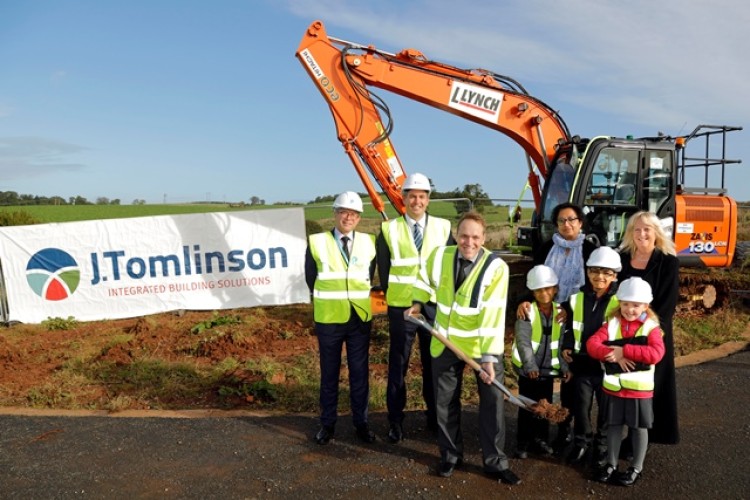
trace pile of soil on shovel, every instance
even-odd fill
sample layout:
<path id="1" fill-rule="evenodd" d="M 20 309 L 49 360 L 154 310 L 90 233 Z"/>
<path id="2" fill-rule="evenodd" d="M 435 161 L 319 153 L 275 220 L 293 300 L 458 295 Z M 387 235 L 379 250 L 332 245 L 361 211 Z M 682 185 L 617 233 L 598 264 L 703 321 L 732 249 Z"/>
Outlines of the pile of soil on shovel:
<path id="1" fill-rule="evenodd" d="M 548 420 L 553 423 L 561 423 L 567 418 L 569 413 L 568 409 L 556 404 L 549 403 L 546 399 L 540 399 L 538 402 L 530 407 L 532 412 L 539 417 Z"/>

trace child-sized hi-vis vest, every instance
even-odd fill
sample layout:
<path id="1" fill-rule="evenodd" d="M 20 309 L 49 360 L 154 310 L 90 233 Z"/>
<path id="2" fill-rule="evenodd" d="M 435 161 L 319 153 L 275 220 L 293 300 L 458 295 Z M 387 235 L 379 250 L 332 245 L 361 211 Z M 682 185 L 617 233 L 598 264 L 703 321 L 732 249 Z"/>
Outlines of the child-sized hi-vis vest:
<path id="1" fill-rule="evenodd" d="M 344 323 L 349 320 L 352 305 L 362 321 L 368 321 L 372 319 L 370 296 L 371 285 L 369 272 L 371 263 L 375 256 L 375 241 L 372 234 L 353 232 L 351 256 L 348 265 L 331 231 L 312 235 L 309 238 L 311 254 L 317 266 L 317 277 L 313 288 L 314 321 L 325 324 Z"/>
<path id="2" fill-rule="evenodd" d="M 609 374 L 605 373 L 602 384 L 604 388 L 612 392 L 618 392 L 624 389 L 634 391 L 640 391 L 649 392 L 654 390 L 654 379 L 655 365 L 649 365 L 649 369 L 639 371 L 625 372 L 614 374 Z M 612 317 L 608 323 L 608 340 L 613 341 L 618 340 L 623 338 L 621 334 L 620 321 L 618 317 Z M 647 337 L 653 329 L 659 327 L 658 322 L 648 318 L 636 332 L 635 337 Z"/>
<path id="3" fill-rule="evenodd" d="M 434 293 L 436 297 L 437 309 L 434 328 L 441 334 L 445 336 L 468 356 L 477 359 L 484 354 L 502 356 L 504 349 L 504 336 L 506 307 L 509 273 L 507 264 L 487 249 L 483 249 L 482 257 L 477 259 L 471 271 L 459 288 L 455 291 L 455 267 L 457 246 L 438 247 L 420 270 L 419 278 L 415 284 L 412 300 L 423 303 L 427 302 Z M 438 357 L 446 347 L 438 340 L 433 338 L 431 345 L 431 353 L 433 357 Z"/>
<path id="4" fill-rule="evenodd" d="M 562 328 L 559 322 L 553 318 L 550 337 L 551 363 L 550 375 L 555 376 L 559 374 L 560 364 L 559 351 Z M 543 333 L 542 314 L 539 310 L 537 302 L 533 302 L 528 318 L 532 326 L 531 340 L 532 349 L 535 355 L 541 346 Z M 512 347 L 512 361 L 515 366 L 519 368 L 523 368 L 523 363 L 518 349 L 516 340 L 514 339 Z M 558 310 L 559 304 L 552 302 L 553 314 Z"/>
<path id="5" fill-rule="evenodd" d="M 381 226 L 382 234 L 390 250 L 390 267 L 386 297 L 387 304 L 396 307 L 409 307 L 412 303 L 412 293 L 422 261 L 427 259 L 434 248 L 441 245 L 445 245 L 448 240 L 451 229 L 450 221 L 428 215 L 424 217 L 427 222 L 423 230 L 423 240 L 421 251 L 417 251 L 412 233 L 404 216 L 388 221 L 384 221 Z"/>
<path id="6" fill-rule="evenodd" d="M 584 292 L 579 292 L 570 296 L 569 301 L 570 306 L 573 313 L 572 327 L 574 339 L 574 353 L 581 353 L 582 334 L 584 326 Z M 604 315 L 605 320 L 610 317 L 611 312 L 615 310 L 619 307 L 619 301 L 613 294 L 609 300 Z"/>

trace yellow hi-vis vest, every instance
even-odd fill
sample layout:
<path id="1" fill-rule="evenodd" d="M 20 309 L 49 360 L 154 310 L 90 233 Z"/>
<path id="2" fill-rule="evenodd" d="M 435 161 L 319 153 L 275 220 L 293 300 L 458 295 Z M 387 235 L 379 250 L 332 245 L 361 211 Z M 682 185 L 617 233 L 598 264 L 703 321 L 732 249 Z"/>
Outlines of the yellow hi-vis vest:
<path id="1" fill-rule="evenodd" d="M 371 285 L 369 272 L 371 263 L 375 256 L 375 241 L 373 235 L 358 232 L 352 233 L 352 248 L 349 263 L 347 263 L 332 232 L 325 232 L 309 236 L 310 251 L 318 269 L 313 291 L 314 321 L 328 324 L 348 322 L 350 316 L 350 310 L 352 306 L 363 321 L 368 321 L 372 319 L 370 296 Z"/>
<path id="2" fill-rule="evenodd" d="M 434 328 L 447 338 L 466 354 L 475 359 L 487 355 L 502 356 L 504 349 L 504 333 L 509 271 L 506 263 L 487 249 L 483 249 L 482 257 L 477 259 L 471 271 L 457 291 L 455 288 L 455 267 L 457 247 L 453 245 L 439 247 L 435 249 L 421 269 L 413 293 L 413 300 L 424 304 L 435 293 L 437 308 Z M 445 346 L 438 340 L 433 338 L 431 344 L 431 355 L 438 358 Z"/>
<path id="3" fill-rule="evenodd" d="M 550 337 L 551 365 L 550 375 L 558 375 L 560 366 L 559 354 L 560 342 L 560 338 L 562 329 L 560 323 L 554 319 L 554 315 L 558 309 L 559 304 L 553 302 L 551 333 Z M 543 328 L 541 316 L 537 303 L 533 301 L 530 314 L 528 318 L 532 326 L 531 341 L 532 349 L 535 355 L 537 353 L 541 345 L 543 333 Z M 515 338 L 512 347 L 512 363 L 520 369 L 523 365 Z"/>
<path id="4" fill-rule="evenodd" d="M 584 292 L 579 292 L 570 296 L 569 303 L 573 313 L 572 327 L 574 339 L 574 353 L 581 353 L 582 332 L 584 327 Z M 612 312 L 619 307 L 619 301 L 613 294 L 609 300 L 603 317 L 604 317 L 605 322 Z"/>
<path id="5" fill-rule="evenodd" d="M 412 290 L 417 278 L 420 266 L 437 246 L 445 245 L 448 240 L 451 229 L 450 221 L 443 219 L 426 215 L 424 219 L 426 224 L 423 228 L 423 241 L 421 251 L 417 251 L 413 238 L 412 232 L 404 216 L 388 221 L 384 221 L 381 225 L 381 232 L 390 250 L 390 267 L 386 297 L 387 304 L 396 307 L 409 307 L 412 303 Z"/>
<path id="6" fill-rule="evenodd" d="M 634 391 L 654 391 L 654 379 L 655 365 L 649 365 L 649 370 L 636 371 L 613 374 L 605 374 L 603 378 L 603 387 L 613 392 L 618 392 L 624 389 Z M 617 340 L 622 338 L 619 317 L 612 317 L 608 323 L 608 340 L 612 341 Z M 660 325 L 649 317 L 636 332 L 635 337 L 644 336 L 648 336 L 653 329 Z"/>

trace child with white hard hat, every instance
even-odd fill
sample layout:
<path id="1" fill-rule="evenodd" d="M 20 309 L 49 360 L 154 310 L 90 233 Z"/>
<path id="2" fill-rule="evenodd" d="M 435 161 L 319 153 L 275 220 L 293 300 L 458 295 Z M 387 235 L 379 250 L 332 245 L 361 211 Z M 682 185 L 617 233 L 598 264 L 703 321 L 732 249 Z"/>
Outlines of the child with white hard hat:
<path id="1" fill-rule="evenodd" d="M 556 320 L 560 305 L 553 301 L 558 289 L 558 277 L 553 269 L 545 265 L 537 265 L 531 269 L 527 275 L 527 288 L 533 293 L 534 299 L 527 315 L 527 319 L 517 319 L 515 327 L 515 336 L 512 348 L 512 363 L 519 376 L 519 394 L 534 400 L 545 399 L 552 403 L 554 378 L 562 378 L 567 382 L 570 377 L 567 364 L 562 356 L 561 347 L 566 325 Z M 538 418 L 526 410 L 519 409 L 516 458 L 526 458 L 529 452 L 542 456 L 550 456 L 554 450 L 549 444 L 549 425 L 547 420 Z"/>
<path id="2" fill-rule="evenodd" d="M 619 309 L 613 312 L 610 318 L 587 342 L 587 348 L 590 355 L 603 363 L 605 370 L 603 381 L 603 391 L 608 394 L 608 449 L 607 464 L 596 474 L 596 481 L 631 486 L 637 481 L 641 474 L 648 445 L 648 430 L 653 424 L 654 365 L 664 357 L 665 348 L 657 316 L 648 308 L 653 298 L 651 286 L 641 278 L 635 277 L 622 281 L 616 295 L 619 302 Z M 624 474 L 617 472 L 623 426 L 627 426 L 633 441 L 633 458 Z"/>

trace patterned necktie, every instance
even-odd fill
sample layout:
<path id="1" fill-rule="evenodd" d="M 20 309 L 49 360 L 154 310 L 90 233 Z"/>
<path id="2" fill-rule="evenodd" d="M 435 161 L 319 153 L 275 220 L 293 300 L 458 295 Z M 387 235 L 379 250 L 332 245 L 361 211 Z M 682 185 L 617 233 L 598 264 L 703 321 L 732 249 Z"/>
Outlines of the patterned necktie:
<path id="1" fill-rule="evenodd" d="M 471 264 L 470 260 L 459 257 L 458 262 L 459 266 L 456 279 L 456 283 L 455 288 L 458 289 L 464 281 L 466 277 L 466 268 Z"/>
<path id="2" fill-rule="evenodd" d="M 349 237 L 345 236 L 341 236 L 342 249 L 346 257 L 347 261 L 349 261 L 350 257 L 349 246 L 348 248 Z"/>
<path id="3" fill-rule="evenodd" d="M 413 229 L 413 236 L 415 245 L 418 251 L 421 251 L 423 239 L 423 237 L 420 224 L 419 223 L 415 223 Z"/>

